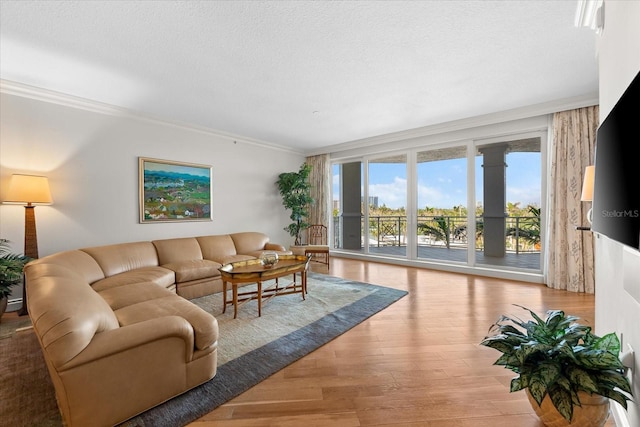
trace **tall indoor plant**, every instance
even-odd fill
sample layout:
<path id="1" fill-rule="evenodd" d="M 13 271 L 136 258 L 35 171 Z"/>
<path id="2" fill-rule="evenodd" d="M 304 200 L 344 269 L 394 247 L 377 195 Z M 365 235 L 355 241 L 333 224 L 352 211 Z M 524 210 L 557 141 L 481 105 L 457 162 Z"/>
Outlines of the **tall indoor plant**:
<path id="1" fill-rule="evenodd" d="M 0 318 L 4 313 L 7 306 L 8 298 L 11 293 L 13 287 L 22 281 L 22 274 L 24 266 L 31 258 L 18 254 L 12 253 L 9 241 L 5 239 L 0 239 Z"/>
<path id="2" fill-rule="evenodd" d="M 526 389 L 533 407 L 546 425 L 572 425 L 577 425 L 577 418 L 582 418 L 581 425 L 603 425 L 608 413 L 609 401 L 604 399 L 601 417 L 592 414 L 576 416 L 577 409 L 587 405 L 586 401 L 592 396 L 598 395 L 618 402 L 626 409 L 629 398 L 625 393 L 632 393 L 624 368 L 619 358 L 620 342 L 614 332 L 600 337 L 593 334 L 590 327 L 577 323 L 578 318 L 557 310 L 549 310 L 544 320 L 534 312 L 522 306 L 518 306 L 528 311 L 534 320 L 525 321 L 504 315 L 489 329 L 493 334 L 485 338 L 480 344 L 503 352 L 495 363 L 513 371 L 519 375 L 511 381 L 510 392 Z M 540 409 L 549 406 L 548 399 L 558 413 L 543 413 Z M 564 424 L 560 418 L 567 420 Z"/>
<path id="3" fill-rule="evenodd" d="M 301 234 L 309 225 L 307 221 L 309 214 L 309 207 L 314 201 L 310 194 L 311 186 L 308 179 L 311 171 L 311 164 L 303 163 L 298 172 L 287 172 L 279 174 L 276 184 L 282 197 L 282 202 L 285 208 L 291 211 L 290 218 L 293 222 L 284 229 L 289 232 L 291 236 L 295 237 L 295 246 L 302 243 Z"/>

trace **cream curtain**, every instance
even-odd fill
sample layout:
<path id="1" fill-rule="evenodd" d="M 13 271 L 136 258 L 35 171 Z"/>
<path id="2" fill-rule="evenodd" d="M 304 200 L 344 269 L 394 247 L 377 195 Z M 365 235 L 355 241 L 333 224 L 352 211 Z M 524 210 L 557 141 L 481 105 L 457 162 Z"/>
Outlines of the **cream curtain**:
<path id="1" fill-rule="evenodd" d="M 312 167 L 309 178 L 311 186 L 311 196 L 315 201 L 310 210 L 309 224 L 321 224 L 330 228 L 331 214 L 330 216 L 329 206 L 331 174 L 329 153 L 321 155 L 311 156 L 306 158 L 306 163 Z"/>
<path id="2" fill-rule="evenodd" d="M 549 265 L 547 281 L 548 287 L 576 292 L 594 293 L 594 261 L 592 233 L 576 230 L 575 226 L 588 225 L 587 213 L 591 206 L 591 202 L 580 202 L 585 167 L 593 163 L 596 131 L 599 121 L 599 106 L 593 106 L 555 113 L 553 119 L 553 137 L 551 171 L 550 176 L 552 187 L 550 192 L 549 251 Z"/>

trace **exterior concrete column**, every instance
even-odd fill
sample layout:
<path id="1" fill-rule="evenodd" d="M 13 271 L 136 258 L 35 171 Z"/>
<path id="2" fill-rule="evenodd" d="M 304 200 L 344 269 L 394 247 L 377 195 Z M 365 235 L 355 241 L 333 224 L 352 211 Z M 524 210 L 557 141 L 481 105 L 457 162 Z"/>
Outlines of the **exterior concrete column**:
<path id="1" fill-rule="evenodd" d="M 361 217 L 361 203 L 362 199 L 361 192 L 361 174 L 362 162 L 344 163 L 341 168 L 342 170 L 341 189 L 342 201 L 342 241 L 344 249 L 349 249 L 360 250 L 362 246 Z"/>
<path id="2" fill-rule="evenodd" d="M 506 250 L 506 214 L 505 210 L 506 202 L 506 155 L 507 145 L 497 144 L 478 149 L 483 155 L 483 172 L 484 212 L 483 217 L 484 255 L 494 257 L 504 257 Z"/>

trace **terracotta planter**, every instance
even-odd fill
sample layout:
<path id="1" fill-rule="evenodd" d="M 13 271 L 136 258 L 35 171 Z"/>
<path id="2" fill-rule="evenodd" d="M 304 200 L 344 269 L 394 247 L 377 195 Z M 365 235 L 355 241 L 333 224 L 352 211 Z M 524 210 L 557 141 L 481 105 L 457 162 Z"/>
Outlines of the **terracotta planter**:
<path id="1" fill-rule="evenodd" d="M 593 395 L 583 392 L 579 392 L 578 395 L 582 406 L 574 405 L 572 419 L 570 423 L 559 413 L 551 401 L 548 395 L 544 398 L 540 407 L 527 389 L 526 393 L 532 407 L 545 426 L 550 427 L 603 427 L 609 415 L 609 399 L 599 395 Z"/>

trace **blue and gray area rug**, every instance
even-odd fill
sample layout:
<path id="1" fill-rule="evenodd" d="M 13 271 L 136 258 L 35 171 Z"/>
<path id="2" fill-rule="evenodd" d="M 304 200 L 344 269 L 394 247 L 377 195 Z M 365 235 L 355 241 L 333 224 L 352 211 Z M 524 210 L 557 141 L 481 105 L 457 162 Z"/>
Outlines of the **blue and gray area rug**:
<path id="1" fill-rule="evenodd" d="M 159 425 L 168 426 L 182 426 L 199 418 L 257 384 L 273 374 L 332 340 L 406 295 L 406 291 L 352 281 L 310 272 L 308 279 L 308 293 L 304 302 L 299 293 L 275 298 L 263 305 L 262 316 L 257 318 L 257 304 L 254 300 L 238 308 L 238 319 L 233 319 L 233 308 L 228 308 L 225 314 L 221 314 L 221 298 L 204 297 L 193 301 L 210 312 L 216 313 L 220 328 L 219 351 L 219 366 L 216 376 L 210 381 L 151 410 L 125 423 L 126 427 Z"/>
<path id="2" fill-rule="evenodd" d="M 233 309 L 229 307 L 223 315 L 221 294 L 191 300 L 217 317 L 219 325 L 218 371 L 213 379 L 124 423 L 121 427 L 183 426 L 201 417 L 299 359 L 337 337 L 406 295 L 406 291 L 347 280 L 310 272 L 308 279 L 308 293 L 304 302 L 300 293 L 274 297 L 263 305 L 261 318 L 257 316 L 257 301 L 251 301 L 239 307 L 238 318 L 233 320 Z M 36 338 L 32 331 L 27 330 L 0 340 L 0 373 L 4 383 L 0 387 L 0 413 L 4 414 L 0 425 L 60 427 L 62 423 L 55 399 L 54 391 Z"/>

